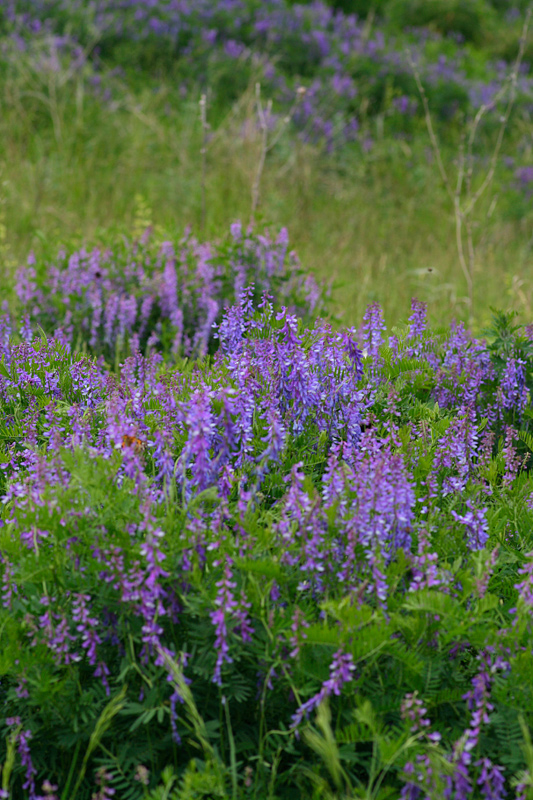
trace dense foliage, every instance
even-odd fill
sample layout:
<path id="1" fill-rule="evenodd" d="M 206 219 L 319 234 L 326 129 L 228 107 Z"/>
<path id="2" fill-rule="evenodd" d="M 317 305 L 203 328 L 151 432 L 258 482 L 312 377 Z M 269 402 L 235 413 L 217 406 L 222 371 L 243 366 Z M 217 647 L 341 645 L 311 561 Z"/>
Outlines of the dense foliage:
<path id="1" fill-rule="evenodd" d="M 528 728 L 533 723 L 531 605 L 533 487 L 529 477 L 533 337 L 500 313 L 486 339 L 474 339 L 460 324 L 438 333 L 427 329 L 424 305 L 414 300 L 408 324 L 387 337 L 380 307 L 371 305 L 360 328 L 336 332 L 320 318 L 307 328 L 284 308 L 274 307 L 267 292 L 254 304 L 255 288 L 249 285 L 216 325 L 218 352 L 194 362 L 166 363 L 159 352 L 131 354 L 114 374 L 100 361 L 70 349 L 64 334 L 32 336 L 31 327 L 54 298 L 33 295 L 33 308 L 20 327 L 26 341 L 13 339 L 9 314 L 2 319 L 0 383 L 2 410 L 2 624 L 3 789 L 4 797 L 119 798 L 260 797 L 484 798 L 527 797 L 533 778 Z M 94 328 L 94 351 L 105 351 L 105 328 Z"/>

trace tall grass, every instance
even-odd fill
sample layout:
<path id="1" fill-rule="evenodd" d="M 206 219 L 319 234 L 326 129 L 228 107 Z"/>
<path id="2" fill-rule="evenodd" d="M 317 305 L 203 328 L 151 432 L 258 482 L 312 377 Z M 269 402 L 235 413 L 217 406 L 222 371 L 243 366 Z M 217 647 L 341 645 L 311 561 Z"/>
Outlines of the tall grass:
<path id="1" fill-rule="evenodd" d="M 250 218 L 253 186 L 261 153 L 261 132 L 256 116 L 253 82 L 231 109 L 208 130 L 205 172 L 205 226 L 202 208 L 202 151 L 205 131 L 199 112 L 200 93 L 184 97 L 169 83 L 150 84 L 134 91 L 119 80 L 110 81 L 111 97 L 106 103 L 94 95 L 88 75 L 53 79 L 11 65 L 0 110 L 0 164 L 2 172 L 3 264 L 8 273 L 33 249 L 53 256 L 60 245 L 90 241 L 131 229 L 140 198 L 151 211 L 150 220 L 164 231 L 189 226 L 211 238 L 225 232 L 231 220 Z M 297 139 L 288 124 L 274 149 L 266 155 L 257 212 L 258 220 L 288 225 L 291 241 L 307 270 L 334 282 L 333 306 L 347 323 L 359 319 L 369 301 L 381 302 L 390 320 L 398 320 L 413 294 L 428 302 L 430 317 L 437 324 L 452 316 L 467 319 L 467 293 L 454 242 L 454 219 L 438 177 L 422 119 L 410 142 L 388 135 L 387 120 L 381 117 L 369 127 L 370 150 L 354 143 L 333 156 Z M 530 268 L 532 255 L 531 206 L 511 189 L 512 171 L 499 161 L 494 191 L 484 199 L 474 224 L 479 272 L 474 276 L 479 312 L 474 327 L 484 325 L 490 305 L 511 305 L 530 316 Z M 513 134 L 507 143 L 507 153 L 520 142 L 525 159 L 533 150 L 525 116 L 513 120 Z M 442 158 L 451 167 L 458 151 L 451 136 Z M 483 162 L 483 147 L 475 156 Z M 211 122 L 207 97 L 207 124 Z"/>

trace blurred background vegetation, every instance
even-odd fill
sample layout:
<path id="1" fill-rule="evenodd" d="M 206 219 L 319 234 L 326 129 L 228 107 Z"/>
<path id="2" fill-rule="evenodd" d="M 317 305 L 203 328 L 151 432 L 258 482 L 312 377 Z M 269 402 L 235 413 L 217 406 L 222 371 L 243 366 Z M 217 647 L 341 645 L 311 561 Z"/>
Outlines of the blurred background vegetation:
<path id="1" fill-rule="evenodd" d="M 290 241 L 305 268 L 332 284 L 333 310 L 345 324 L 358 323 L 369 301 L 380 301 L 390 323 L 405 317 L 412 295 L 427 302 L 433 323 L 468 318 L 468 293 L 458 257 L 453 206 L 440 178 L 413 72 L 405 68 L 405 48 L 415 48 L 445 168 L 454 182 L 459 155 L 479 105 L 472 100 L 477 90 L 491 99 L 512 72 L 528 3 L 513 0 L 331 0 L 337 16 L 329 19 L 323 4 L 272 3 L 272 15 L 283 13 L 301 21 L 285 34 L 261 38 L 223 15 L 225 4 L 211 3 L 212 13 L 191 21 L 184 41 L 168 35 L 134 36 L 122 25 L 100 29 L 83 11 L 84 4 L 40 0 L 34 3 L 13 2 L 0 11 L 0 246 L 6 294 L 16 268 L 32 250 L 52 260 L 61 247 L 107 243 L 123 235 L 131 236 L 140 219 L 155 226 L 161 236 L 189 226 L 200 239 L 225 236 L 231 221 L 250 219 L 254 184 L 265 143 L 256 105 L 259 82 L 263 107 L 272 100 L 256 225 L 288 226 Z M 491 183 L 472 215 L 475 268 L 474 328 L 480 329 L 490 317 L 490 306 L 515 307 L 529 322 L 532 313 L 533 183 L 533 98 L 528 60 L 533 59 L 533 35 L 525 43 L 517 93 Z M 472 152 L 473 186 L 477 188 L 490 165 L 505 104 L 496 103 L 478 127 Z M 352 13 L 364 42 L 351 51 L 333 30 L 347 28 Z M 330 38 L 317 55 L 301 31 L 318 38 L 317 30 Z M 268 22 L 269 4 L 245 3 L 251 20 L 259 14 Z M 304 119 L 296 89 L 303 86 L 311 104 Z M 333 80 L 350 79 L 352 91 L 332 90 Z M 202 126 L 199 102 L 205 92 L 207 126 Z M 204 33 L 218 30 L 217 46 Z"/>

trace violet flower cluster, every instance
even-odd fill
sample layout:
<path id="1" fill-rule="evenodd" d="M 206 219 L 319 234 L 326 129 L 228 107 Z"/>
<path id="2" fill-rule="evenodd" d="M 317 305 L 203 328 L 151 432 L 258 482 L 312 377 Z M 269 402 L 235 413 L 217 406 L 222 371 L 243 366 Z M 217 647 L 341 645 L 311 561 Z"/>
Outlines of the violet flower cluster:
<path id="1" fill-rule="evenodd" d="M 84 345 L 92 352 L 113 360 L 120 354 L 160 350 L 176 358 L 182 356 L 203 356 L 214 349 L 213 325 L 220 321 L 223 310 L 238 300 L 244 287 L 253 284 L 257 300 L 264 291 L 274 294 L 276 301 L 285 303 L 296 313 L 310 315 L 319 310 L 322 302 L 322 292 L 312 277 L 303 275 L 295 254 L 289 251 L 287 230 L 282 228 L 276 238 L 244 230 L 240 223 L 234 223 L 227 243 L 200 243 L 188 234 L 177 242 L 157 242 L 148 230 L 142 238 L 127 245 L 59 253 L 57 261 L 51 264 L 37 264 L 33 255 L 17 274 L 16 292 L 24 315 L 24 332 L 20 336 L 27 341 L 38 325 L 72 348 Z"/>
<path id="2" fill-rule="evenodd" d="M 509 670 L 509 665 L 501 655 L 496 655 L 493 648 L 488 648 L 480 656 L 482 670 L 472 678 L 472 688 L 464 697 L 471 715 L 470 724 L 453 746 L 453 751 L 448 757 L 453 767 L 451 774 L 445 773 L 438 775 L 430 755 L 418 755 L 415 762 L 409 762 L 404 766 L 405 783 L 401 794 L 402 800 L 435 800 L 438 796 L 455 800 L 468 800 L 474 790 L 474 774 L 484 800 L 504 800 L 508 793 L 505 787 L 504 769 L 485 757 L 473 761 L 473 753 L 478 745 L 482 727 L 490 724 L 490 711 L 494 710 L 490 698 L 490 690 L 497 672 Z M 407 695 L 402 705 L 402 717 L 411 723 L 411 733 L 417 734 L 435 746 L 442 738 L 439 732 L 425 733 L 431 725 L 421 700 L 414 695 Z"/>

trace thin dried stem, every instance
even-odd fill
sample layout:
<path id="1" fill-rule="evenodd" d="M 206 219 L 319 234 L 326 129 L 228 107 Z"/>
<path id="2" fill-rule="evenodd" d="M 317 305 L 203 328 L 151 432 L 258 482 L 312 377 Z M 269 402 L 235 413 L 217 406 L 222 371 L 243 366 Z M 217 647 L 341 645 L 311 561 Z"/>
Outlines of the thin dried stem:
<path id="1" fill-rule="evenodd" d="M 206 94 L 202 94 L 199 102 L 200 110 L 200 116 L 202 128 L 201 166 L 201 224 L 200 222 L 201 231 L 204 233 L 206 221 L 206 190 L 207 168 L 207 148 L 208 134 L 207 111 L 207 99 Z"/>
<path id="2" fill-rule="evenodd" d="M 266 159 L 268 139 L 268 124 L 267 120 L 270 115 L 272 105 L 271 100 L 268 101 L 266 115 L 262 103 L 260 82 L 256 83 L 256 104 L 257 118 L 261 134 L 261 146 L 258 164 L 252 188 L 252 199 L 250 219 L 250 225 L 254 225 L 256 212 L 259 202 L 260 183 Z"/>
<path id="3" fill-rule="evenodd" d="M 444 166 L 441 151 L 433 125 L 427 97 L 416 65 L 410 54 L 408 54 L 411 66 L 423 104 L 426 125 L 435 157 L 442 180 L 451 202 L 454 212 L 457 251 L 460 265 L 466 282 L 469 310 L 469 324 L 472 325 L 473 313 L 473 277 L 465 256 L 463 241 L 463 231 L 464 215 L 461 206 L 461 196 L 465 174 L 464 133 L 461 138 L 456 185 L 454 189 Z"/>
<path id="4" fill-rule="evenodd" d="M 465 157 L 465 133 L 463 130 L 460 142 L 456 185 L 454 193 L 454 212 L 457 248 L 460 265 L 466 282 L 469 311 L 469 325 L 472 325 L 473 315 L 473 299 L 474 286 L 473 282 L 474 266 L 474 261 L 470 256 L 472 251 L 470 247 L 467 248 L 469 256 L 468 263 L 465 256 L 463 241 L 463 224 L 466 231 L 470 230 L 461 205 L 461 196 L 465 179 L 466 168 Z"/>
<path id="5" fill-rule="evenodd" d="M 454 193 L 443 162 L 439 145 L 433 126 L 429 105 L 426 93 L 421 81 L 419 72 L 410 52 L 406 51 L 409 61 L 423 105 L 426 125 L 438 167 L 443 183 L 453 204 L 454 201 Z"/>
<path id="6" fill-rule="evenodd" d="M 250 227 L 254 224 L 260 196 L 260 186 L 267 155 L 275 146 L 280 139 L 285 129 L 290 122 L 298 104 L 305 93 L 305 89 L 302 87 L 297 88 L 295 99 L 289 111 L 283 119 L 281 124 L 270 143 L 268 140 L 268 120 L 270 119 L 272 110 L 272 99 L 267 100 L 266 110 L 263 104 L 261 97 L 261 87 L 259 81 L 256 85 L 256 110 L 258 123 L 261 135 L 261 148 L 257 167 L 252 187 L 252 195 L 250 221 Z"/>
<path id="7" fill-rule="evenodd" d="M 469 214 L 492 181 L 495 172 L 497 161 L 502 145 L 505 132 L 512 108 L 514 104 L 516 96 L 516 89 L 519 71 L 525 50 L 530 22 L 533 11 L 533 4 L 530 4 L 526 14 L 520 40 L 519 51 L 510 76 L 510 89 L 509 98 L 506 109 L 500 120 L 500 124 L 497 141 L 492 156 L 489 169 L 481 185 L 471 198 L 465 209 L 465 213 Z"/>
<path id="8" fill-rule="evenodd" d="M 407 53 L 424 109 L 425 120 L 428 133 L 442 181 L 453 206 L 455 222 L 457 251 L 460 264 L 466 283 L 469 309 L 469 325 L 473 324 L 474 292 L 474 277 L 476 266 L 476 254 L 473 235 L 474 227 L 471 216 L 479 200 L 492 182 L 506 129 L 515 100 L 519 72 L 525 50 L 528 32 L 533 10 L 533 2 L 529 7 L 524 20 L 518 53 L 508 80 L 497 93 L 490 103 L 483 104 L 478 110 L 469 127 L 467 143 L 465 154 L 465 143 L 466 131 L 462 132 L 457 165 L 457 176 L 455 190 L 452 186 L 442 158 L 442 154 L 433 124 L 427 96 L 421 80 L 419 71 L 410 53 Z M 473 192 L 472 188 L 474 175 L 474 145 L 479 126 L 486 113 L 493 108 L 505 94 L 509 89 L 509 96 L 505 110 L 500 119 L 498 134 L 487 173 L 477 190 Z M 466 201 L 461 202 L 464 192 Z M 464 240 L 466 238 L 466 254 Z"/>

